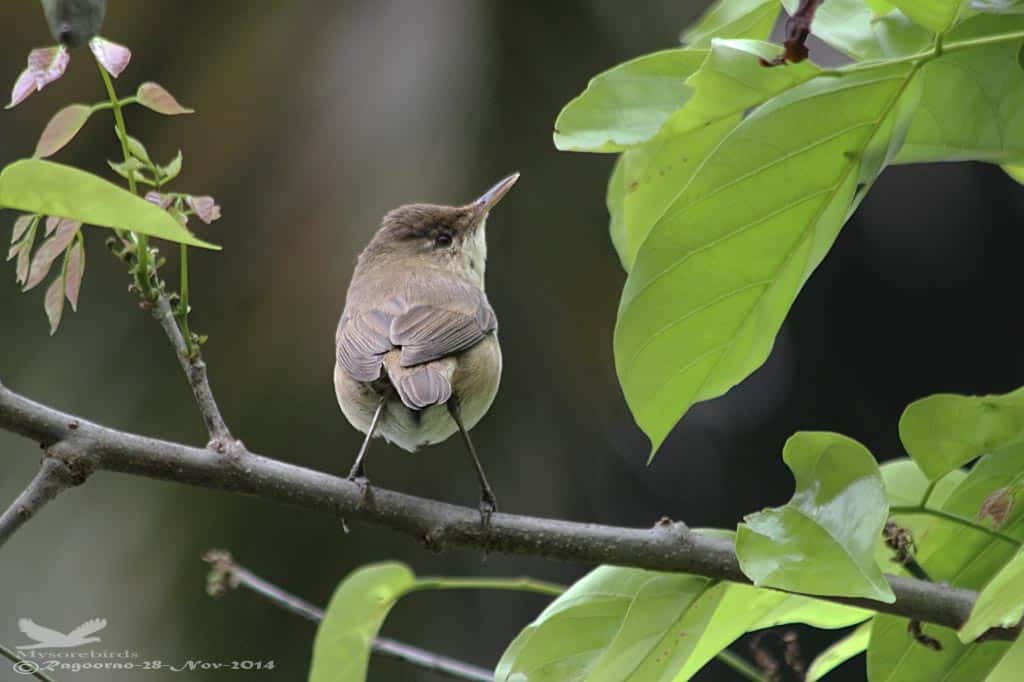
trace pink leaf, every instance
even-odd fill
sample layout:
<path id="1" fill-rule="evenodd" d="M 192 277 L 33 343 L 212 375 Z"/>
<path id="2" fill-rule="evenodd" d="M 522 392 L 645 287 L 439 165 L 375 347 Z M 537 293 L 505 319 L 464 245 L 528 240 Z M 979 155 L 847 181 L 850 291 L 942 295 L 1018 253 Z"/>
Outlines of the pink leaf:
<path id="1" fill-rule="evenodd" d="M 110 75 L 116 78 L 123 72 L 130 62 L 132 54 L 128 48 L 97 36 L 89 41 L 90 48 L 97 60 Z"/>
<path id="2" fill-rule="evenodd" d="M 182 106 L 168 91 L 154 81 L 141 84 L 136 95 L 138 103 L 160 114 L 170 115 L 193 114 L 194 110 Z"/>
<path id="3" fill-rule="evenodd" d="M 32 243 L 28 239 L 20 244 L 21 249 L 18 255 L 18 259 L 16 263 L 16 282 L 23 285 L 27 280 L 30 269 L 30 259 Z"/>
<path id="4" fill-rule="evenodd" d="M 55 216 L 49 216 L 46 221 L 45 230 L 45 236 L 50 236 L 57 228 L 61 224 L 62 218 Z"/>
<path id="5" fill-rule="evenodd" d="M 43 281 L 48 273 L 54 261 L 63 254 L 80 228 L 81 223 L 63 218 L 60 222 L 55 234 L 40 246 L 32 260 L 31 267 L 23 291 L 29 291 Z"/>
<path id="6" fill-rule="evenodd" d="M 170 206 L 172 199 L 170 196 L 154 191 L 149 191 L 145 197 L 146 200 L 166 210 Z"/>
<path id="7" fill-rule="evenodd" d="M 13 229 L 13 233 L 11 243 L 13 244 L 19 241 L 32 223 L 35 216 L 31 214 L 26 214 L 19 217 L 14 224 Z"/>
<path id="8" fill-rule="evenodd" d="M 65 293 L 64 295 L 64 277 L 62 275 L 55 278 L 47 290 L 44 301 L 44 308 L 50 324 L 50 335 L 55 334 L 59 326 L 63 314 Z"/>
<path id="9" fill-rule="evenodd" d="M 72 248 L 68 257 L 66 273 L 65 292 L 67 299 L 71 305 L 73 311 L 77 312 L 77 308 L 80 291 L 85 268 L 85 257 L 84 240 L 78 239 Z"/>
<path id="10" fill-rule="evenodd" d="M 27 69 L 21 73 L 12 91 L 12 99 L 6 108 L 10 109 L 26 99 L 34 91 L 40 91 L 47 85 L 59 79 L 64 73 L 70 60 L 70 56 L 66 48 L 62 46 L 34 49 L 29 53 L 27 61 Z"/>
<path id="11" fill-rule="evenodd" d="M 62 109 L 53 116 L 40 137 L 35 152 L 36 158 L 43 158 L 51 156 L 68 144 L 82 128 L 90 117 L 92 110 L 89 106 L 78 104 L 73 104 Z"/>
<path id="12" fill-rule="evenodd" d="M 199 196 L 201 197 L 188 196 L 185 201 L 195 213 L 204 223 L 209 224 L 221 217 L 221 210 L 212 197 L 208 196 Z"/>
<path id="13" fill-rule="evenodd" d="M 26 99 L 30 95 L 36 91 L 36 85 L 35 78 L 30 69 L 25 69 L 19 76 L 12 90 L 11 101 L 5 108 L 10 109 L 16 106 Z"/>
<path id="14" fill-rule="evenodd" d="M 19 243 L 9 247 L 9 251 L 8 256 L 6 260 L 9 261 L 19 255 L 21 250 L 25 247 Z"/>

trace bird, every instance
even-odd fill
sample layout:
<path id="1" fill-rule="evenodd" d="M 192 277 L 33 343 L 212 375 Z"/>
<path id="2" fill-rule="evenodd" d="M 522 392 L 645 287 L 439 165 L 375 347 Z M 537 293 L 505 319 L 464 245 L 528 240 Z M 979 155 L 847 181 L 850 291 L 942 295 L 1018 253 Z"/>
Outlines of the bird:
<path id="1" fill-rule="evenodd" d="M 106 0 L 42 0 L 43 9 L 53 36 L 61 44 L 70 47 L 80 47 L 92 39 L 100 31 L 106 12 Z"/>
<path id="2" fill-rule="evenodd" d="M 41 626 L 26 618 L 21 618 L 18 622 L 19 630 L 31 639 L 36 640 L 35 644 L 17 646 L 17 648 L 23 650 L 45 648 L 71 648 L 102 641 L 99 637 L 90 636 L 106 627 L 107 621 L 103 619 L 92 619 L 79 626 L 67 634 Z"/>
<path id="3" fill-rule="evenodd" d="M 365 463 L 372 438 L 379 437 L 409 452 L 444 441 L 458 431 L 472 460 L 480 488 L 479 510 L 485 528 L 498 505 L 469 432 L 490 408 L 499 387 L 503 361 L 497 333 L 498 320 L 485 292 L 486 224 L 491 210 L 518 181 L 518 172 L 504 178 L 471 203 L 455 206 L 418 203 L 400 206 L 385 215 L 378 230 L 358 257 L 337 329 L 334 383 L 339 407 L 352 426 L 365 435 L 348 478 L 362 486 L 361 505 L 370 498 L 370 486 Z"/>

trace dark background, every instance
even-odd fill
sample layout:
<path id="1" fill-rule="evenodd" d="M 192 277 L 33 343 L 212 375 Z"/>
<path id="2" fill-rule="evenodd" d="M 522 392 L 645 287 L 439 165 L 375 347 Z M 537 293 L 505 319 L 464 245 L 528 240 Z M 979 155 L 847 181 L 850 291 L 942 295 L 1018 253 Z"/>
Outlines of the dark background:
<path id="1" fill-rule="evenodd" d="M 250 448 L 295 464 L 345 473 L 361 439 L 336 408 L 331 380 L 334 329 L 355 257 L 386 210 L 410 201 L 465 202 L 514 169 L 523 179 L 490 220 L 489 295 L 500 318 L 506 370 L 499 398 L 474 434 L 504 511 L 642 527 L 664 514 L 696 526 L 732 527 L 747 512 L 786 501 L 793 485 L 780 457 L 782 442 L 797 429 L 830 429 L 858 438 L 882 459 L 901 454 L 896 422 L 905 404 L 932 391 L 1003 392 L 1024 382 L 1018 295 L 1024 193 L 995 166 L 963 164 L 888 169 L 792 309 L 768 364 L 725 397 L 693 408 L 648 468 L 646 441 L 630 418 L 615 378 L 610 339 L 624 275 L 609 243 L 603 191 L 613 157 L 558 153 L 550 143 L 554 116 L 596 73 L 627 58 L 669 46 L 706 2 L 396 0 L 371 2 L 112 2 L 103 35 L 134 48 L 135 59 L 116 85 L 126 95 L 145 79 L 159 81 L 200 114 L 169 119 L 132 107 L 127 125 L 161 161 L 183 148 L 186 167 L 177 189 L 217 196 L 225 218 L 200 234 L 225 246 L 223 254 L 193 254 L 194 327 L 211 336 L 205 352 L 225 417 Z M 589 567 L 460 551 L 434 555 L 407 537 L 359 524 L 346 536 L 338 520 L 257 500 L 103 473 L 55 502 L 0 552 L 0 642 L 20 643 L 19 616 L 66 631 L 95 616 L 109 619 L 102 646 L 169 661 L 273 658 L 278 668 L 263 679 L 305 679 L 314 628 L 247 593 L 206 598 L 201 553 L 209 547 L 227 547 L 247 566 L 293 592 L 323 604 L 344 574 L 366 562 L 397 558 L 421 574 L 533 576 L 570 583 Z M 0 376 L 13 389 L 108 425 L 199 444 L 206 435 L 160 327 L 136 308 L 122 265 L 105 252 L 103 231 L 90 228 L 82 307 L 49 339 L 42 307 L 43 288 L 22 296 L 7 263 L 0 292 L 3 336 Z M 535 595 L 446 591 L 400 601 L 383 633 L 489 667 L 546 601 Z M 460 442 L 454 440 L 413 456 L 389 447 L 376 446 L 370 466 L 378 484 L 454 502 L 475 503 L 476 488 Z M 93 62 L 79 49 L 64 79 L 0 117 L 0 164 L 29 155 L 47 118 L 66 103 L 104 99 Z M 37 2 L 0 3 L 0 82 L 13 84 L 30 48 L 51 43 Z M 119 153 L 108 116 L 98 116 L 57 159 L 99 172 Z M 0 500 L 10 500 L 35 470 L 34 445 L 0 433 Z M 371 680 L 434 680 L 438 677 L 375 657 Z M 713 662 L 699 680 L 738 679 Z M 228 681 L 242 674 L 206 673 L 187 679 Z M 863 679 L 863 663 L 849 665 L 841 679 Z M 807 659 L 827 640 L 804 636 Z M 72 679 L 116 679 L 83 672 Z"/>

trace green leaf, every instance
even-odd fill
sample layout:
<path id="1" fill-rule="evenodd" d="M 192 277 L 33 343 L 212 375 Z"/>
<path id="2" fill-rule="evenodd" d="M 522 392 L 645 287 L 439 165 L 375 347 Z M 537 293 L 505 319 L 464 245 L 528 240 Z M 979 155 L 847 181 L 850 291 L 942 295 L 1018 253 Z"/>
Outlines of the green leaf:
<path id="1" fill-rule="evenodd" d="M 606 193 L 606 206 L 610 219 L 609 229 L 611 240 L 623 266 L 627 273 L 632 263 L 631 254 L 635 254 L 635 250 L 639 247 L 639 242 L 633 247 L 626 225 L 624 210 L 624 206 L 626 190 L 624 173 L 625 163 L 625 154 L 617 158 L 608 182 Z"/>
<path id="2" fill-rule="evenodd" d="M 811 80 L 778 96 L 756 110 L 718 144 L 660 218 L 640 247 L 621 299 L 615 335 L 615 357 L 619 379 L 634 416 L 656 450 L 683 413 L 694 403 L 721 395 L 761 365 L 767 357 L 784 318 L 800 288 L 827 253 L 838 232 L 901 141 L 903 127 L 914 107 L 913 68 L 903 64 Z"/>
<path id="3" fill-rule="evenodd" d="M 807 670 L 806 677 L 806 682 L 816 682 L 824 677 L 830 672 L 852 658 L 864 652 L 868 647 L 872 626 L 872 621 L 866 621 L 848 635 L 831 645 L 815 658 Z"/>
<path id="4" fill-rule="evenodd" d="M 748 38 L 760 40 L 767 39 L 779 13 L 778 0 L 717 0 L 693 26 L 684 31 L 681 37 L 682 42 L 692 47 L 704 47 L 710 45 L 712 38 Z"/>
<path id="5" fill-rule="evenodd" d="M 915 22 L 933 33 L 945 33 L 955 22 L 965 2 L 964 0 L 887 0 L 893 5 L 900 9 Z"/>
<path id="6" fill-rule="evenodd" d="M 0 175 L 0 206 L 28 212 L 62 217 L 97 226 L 129 230 L 174 242 L 216 250 L 221 248 L 196 238 L 162 209 L 105 180 L 79 169 L 44 160 L 28 159 L 9 164 Z"/>
<path id="7" fill-rule="evenodd" d="M 911 20 L 902 11 L 893 11 L 880 16 L 862 0 L 827 0 L 818 7 L 812 25 L 812 34 L 838 50 L 855 59 L 862 60 L 896 57 L 917 53 L 931 45 L 934 37 L 931 33 Z M 785 8 L 791 15 L 798 7 L 801 0 L 781 0 Z"/>
<path id="8" fill-rule="evenodd" d="M 970 4 L 971 9 L 980 12 L 998 14 L 1024 14 L 1024 0 L 972 0 Z"/>
<path id="9" fill-rule="evenodd" d="M 810 62 L 779 69 L 765 69 L 758 61 L 760 57 L 774 55 L 780 48 L 760 41 L 715 39 L 709 54 L 700 67 L 686 82 L 694 93 L 681 108 L 670 116 L 653 139 L 625 152 L 616 168 L 619 177 L 613 177 L 610 187 L 621 193 L 610 205 L 612 239 L 625 269 L 630 270 L 640 247 L 652 227 L 683 188 L 706 157 L 739 122 L 745 111 L 766 101 L 777 94 L 811 78 L 820 71 Z"/>
<path id="10" fill-rule="evenodd" d="M 1024 158 L 1024 72 L 1017 63 L 1018 43 L 1005 43 L 948 53 L 925 64 L 921 71 L 922 94 L 918 111 L 911 124 L 904 146 L 894 163 L 977 160 L 998 163 L 1020 163 Z M 986 37 L 1024 29 L 1024 17 L 975 16 L 956 27 L 946 38 L 947 43 Z"/>
<path id="11" fill-rule="evenodd" d="M 38 158 L 48 157 L 56 153 L 70 142 L 85 125 L 92 113 L 92 108 L 86 105 L 74 104 L 66 107 L 57 112 L 51 119 L 44 130 L 37 144 L 34 156 Z"/>
<path id="12" fill-rule="evenodd" d="M 870 615 L 866 611 L 742 585 L 719 583 L 702 577 L 602 566 L 581 579 L 522 631 L 505 652 L 495 672 L 496 681 L 528 679 L 532 682 L 575 680 L 613 682 L 688 679 L 718 653 L 747 630 L 803 621 L 822 627 L 845 627 Z"/>
<path id="13" fill-rule="evenodd" d="M 1012 165 L 1008 164 L 1002 166 L 1003 170 L 1013 179 L 1020 184 L 1024 184 L 1024 165 Z M 1024 47 L 1022 47 L 1022 51 L 1024 51 Z"/>
<path id="14" fill-rule="evenodd" d="M 389 611 L 397 599 L 414 587 L 416 581 L 412 572 L 403 564 L 390 562 L 369 565 L 352 572 L 339 586 L 332 597 L 323 619 L 318 628 L 314 644 L 310 682 L 363 682 L 366 678 L 372 643 Z"/>
<path id="15" fill-rule="evenodd" d="M 907 631 L 908 623 L 907 619 L 884 614 L 875 616 L 867 652 L 868 679 L 872 682 L 896 682 L 941 680 L 945 682 L 981 682 L 1000 659 L 1007 647 L 1005 642 L 994 642 L 965 646 L 958 641 L 955 631 L 926 623 L 922 627 L 925 635 L 937 639 L 943 648 L 939 651 L 932 650 L 913 640 Z"/>
<path id="16" fill-rule="evenodd" d="M 159 166 L 161 184 L 169 183 L 178 177 L 182 169 L 183 159 L 182 153 L 180 149 L 174 159 L 165 166 Z"/>
<path id="17" fill-rule="evenodd" d="M 917 506 L 922 504 L 928 491 L 929 481 L 916 463 L 908 458 L 898 458 L 882 464 L 880 468 L 890 507 L 903 506 Z M 958 469 L 939 479 L 928 496 L 928 506 L 935 508 L 940 507 L 966 476 L 968 472 Z"/>
<path id="18" fill-rule="evenodd" d="M 899 424 L 900 437 L 907 451 L 928 478 L 934 480 L 984 454 L 1024 437 L 1024 387 L 1004 395 L 968 396 L 949 394 L 938 394 L 921 399 L 908 406 L 901 417 Z"/>
<path id="19" fill-rule="evenodd" d="M 598 75 L 590 81 L 585 91 L 566 105 L 555 121 L 554 143 L 559 150 L 601 152 L 618 151 L 650 139 L 661 127 L 667 118 L 685 102 L 692 92 L 683 83 L 700 65 L 707 53 L 705 50 L 673 49 L 650 54 L 628 61 Z"/>
<path id="20" fill-rule="evenodd" d="M 1018 682 L 1021 674 L 1021 670 L 1024 670 L 1024 637 L 1018 637 L 1000 661 L 991 671 L 984 682 Z"/>
<path id="21" fill-rule="evenodd" d="M 974 641 L 992 627 L 1015 627 L 1024 616 L 1024 551 L 1018 551 L 1016 555 L 991 579 L 981 592 L 967 621 L 959 630 L 959 637 L 962 642 L 967 643 Z"/>
<path id="22" fill-rule="evenodd" d="M 923 680 L 939 679 L 972 682 L 984 679 L 1006 649 L 1005 642 L 988 642 L 963 645 L 954 630 L 925 624 L 924 630 L 927 635 L 937 637 L 943 645 L 942 652 L 935 652 L 920 645 L 907 634 L 907 619 L 878 615 L 868 651 L 868 667 L 870 680 L 901 682 L 911 675 Z M 917 533 L 917 559 L 934 580 L 973 590 L 980 590 L 1017 553 L 1018 547 L 981 529 L 974 529 L 942 519 L 932 519 L 925 533 Z M 1013 443 L 981 458 L 939 508 L 946 513 L 974 521 L 985 500 L 997 489 L 1018 486 L 1024 476 L 1024 443 Z M 1019 540 L 1024 539 L 1024 510 L 1017 504 L 1010 512 L 1000 530 Z"/>
<path id="23" fill-rule="evenodd" d="M 153 163 L 144 145 L 137 139 L 129 135 L 122 135 L 121 130 L 115 126 L 115 133 L 119 140 L 126 145 L 131 157 L 143 162 L 147 166 L 152 166 Z"/>
<path id="24" fill-rule="evenodd" d="M 743 572 L 757 585 L 810 594 L 863 597 L 890 603 L 896 599 L 875 560 L 874 551 L 877 539 L 888 516 L 888 506 L 881 476 L 872 454 L 858 442 L 838 434 L 822 432 L 800 432 L 790 438 L 784 448 L 783 459 L 794 475 L 796 486 L 793 498 L 784 506 L 748 515 L 738 529 L 736 550 Z"/>

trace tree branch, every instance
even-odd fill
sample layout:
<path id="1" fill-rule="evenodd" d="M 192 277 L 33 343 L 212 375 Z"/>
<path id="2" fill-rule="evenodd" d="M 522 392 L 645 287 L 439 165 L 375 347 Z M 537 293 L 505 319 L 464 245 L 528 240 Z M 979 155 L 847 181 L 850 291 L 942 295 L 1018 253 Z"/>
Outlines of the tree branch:
<path id="1" fill-rule="evenodd" d="M 268 582 L 235 562 L 228 552 L 221 550 L 211 550 L 204 555 L 204 560 L 212 564 L 210 581 L 213 587 L 213 596 L 219 596 L 224 587 L 243 587 L 259 595 L 283 609 L 319 624 L 324 619 L 324 610 Z M 441 673 L 453 678 L 478 682 L 491 682 L 494 676 L 490 671 L 464 662 L 417 648 L 388 638 L 376 637 L 371 644 L 373 652 L 408 663 L 420 668 Z"/>
<path id="2" fill-rule="evenodd" d="M 4 545 L 16 531 L 38 513 L 40 509 L 66 489 L 83 483 L 93 469 L 87 460 L 81 460 L 78 467 L 72 468 L 66 459 L 62 458 L 59 453 L 62 443 L 57 443 L 44 455 L 39 471 L 16 499 L 0 517 L 0 546 Z"/>
<path id="3" fill-rule="evenodd" d="M 169 301 L 166 295 L 160 294 L 153 306 L 153 314 L 163 329 L 187 378 L 198 408 L 206 426 L 210 438 L 209 447 L 222 454 L 237 448 L 236 444 L 219 409 L 208 380 L 207 367 L 198 351 L 192 353 L 178 325 Z"/>
<path id="4" fill-rule="evenodd" d="M 371 505 L 361 504 L 361 488 L 353 482 L 251 453 L 239 458 L 211 458 L 205 450 L 106 428 L 34 402 L 0 385 L 0 427 L 41 443 L 46 448 L 62 441 L 70 446 L 60 453 L 73 470 L 79 460 L 91 462 L 99 469 L 239 493 L 381 525 L 418 538 L 432 549 L 461 546 L 495 552 L 695 574 L 739 583 L 750 583 L 742 572 L 731 541 L 690 531 L 684 524 L 663 521 L 646 530 L 497 513 L 486 530 L 481 527 L 478 510 L 412 496 L 375 487 Z M 827 597 L 822 599 L 954 628 L 965 622 L 978 595 L 974 591 L 892 575 L 886 577 L 897 598 L 892 605 L 861 598 Z M 989 639 L 1015 639 L 1020 628 L 993 630 Z"/>

